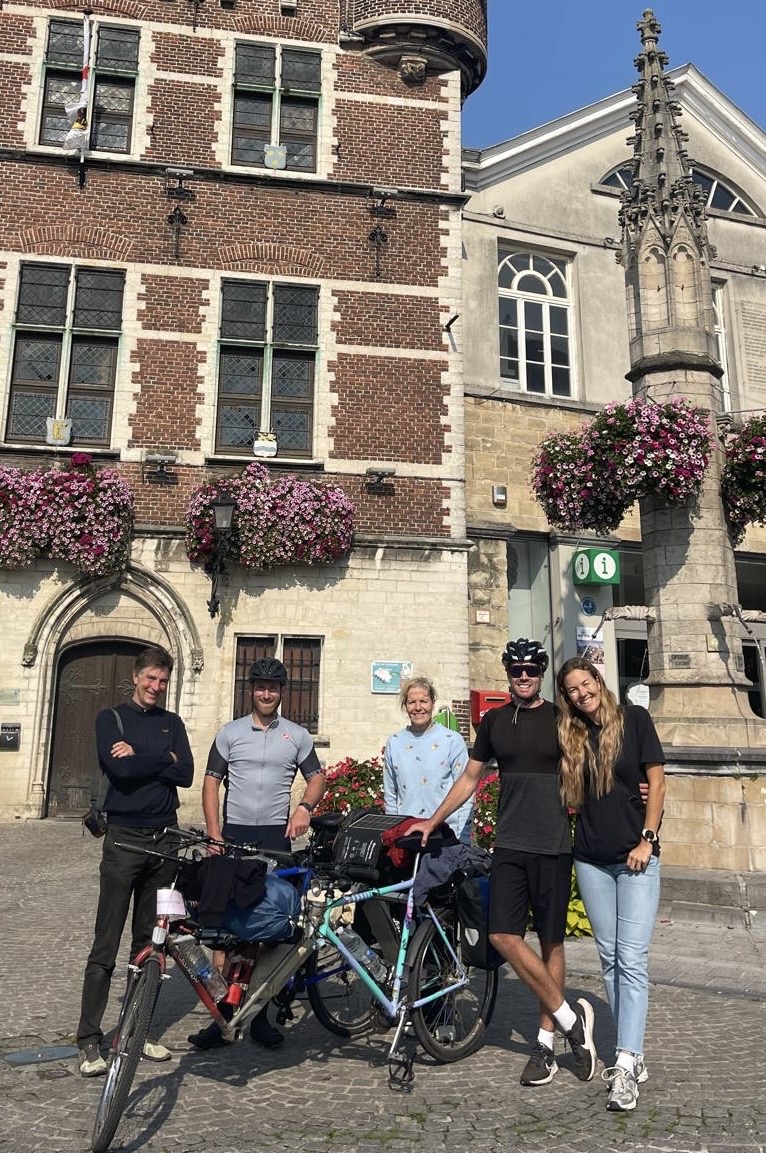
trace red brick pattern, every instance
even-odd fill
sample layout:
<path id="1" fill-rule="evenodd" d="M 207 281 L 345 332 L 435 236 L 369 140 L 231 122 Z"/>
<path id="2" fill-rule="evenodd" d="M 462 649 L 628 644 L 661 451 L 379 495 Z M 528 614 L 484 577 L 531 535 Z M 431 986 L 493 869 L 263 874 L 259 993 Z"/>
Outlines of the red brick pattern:
<path id="1" fill-rule="evenodd" d="M 219 77 L 223 74 L 221 64 L 224 52 L 224 46 L 219 42 L 195 36 L 190 30 L 188 35 L 173 34 L 158 32 L 153 37 L 152 61 L 158 70 L 171 73 L 187 74 L 191 76 Z"/>
<path id="2" fill-rule="evenodd" d="M 408 187 L 438 188 L 443 181 L 443 138 L 444 122 L 437 111 L 417 109 L 405 110 L 398 106 L 371 105 L 354 102 L 343 102 L 339 98 L 337 137 L 340 152 L 335 174 L 341 179 L 369 180 L 371 184 Z M 381 151 L 370 147 L 370 117 L 374 117 L 377 136 L 385 145 Z"/>
<path id="3" fill-rule="evenodd" d="M 24 89 L 28 89 L 31 79 L 31 71 L 28 65 L 4 60 L 2 64 L 0 87 L 2 98 L 0 102 L 0 141 L 5 146 L 19 148 L 23 141 L 23 134 L 19 124 Z"/>
<path id="4" fill-rule="evenodd" d="M 419 349 L 432 349 L 440 344 L 441 336 L 438 300 L 430 297 L 404 296 L 387 294 L 338 292 L 335 297 L 340 318 L 334 326 L 338 343 L 347 345 Z"/>
<path id="5" fill-rule="evenodd" d="M 220 97 L 219 90 L 211 86 L 164 79 L 158 79 L 149 90 L 149 115 L 151 144 L 146 155 L 146 159 L 183 167 L 211 166 L 215 163 L 214 148 L 217 122 L 221 120 Z"/>
<path id="6" fill-rule="evenodd" d="M 354 17 L 357 22 L 377 20 L 387 23 L 396 18 L 409 16 L 430 17 L 436 22 L 465 28 L 481 41 L 486 43 L 487 25 L 486 0 L 354 0 Z"/>
<path id="7" fill-rule="evenodd" d="M 403 82 L 396 71 L 360 55 L 345 53 L 338 56 L 336 89 L 340 95 L 346 92 L 357 93 L 361 91 L 379 96 L 404 98 L 416 96 L 417 100 L 439 102 L 445 98 L 441 79 L 435 75 L 429 75 L 423 84 L 414 91 Z"/>
<path id="8" fill-rule="evenodd" d="M 440 464 L 445 451 L 443 426 L 440 419 L 446 411 L 441 373 L 446 363 L 405 358 L 389 358 L 340 354 L 336 362 L 330 366 L 335 375 L 334 387 L 339 399 L 333 410 L 334 426 L 331 430 L 334 441 L 333 456 L 355 458 Z"/>
<path id="9" fill-rule="evenodd" d="M 29 51 L 29 44 L 34 36 L 34 27 L 32 19 L 16 12 L 0 11 L 0 52 L 24 55 Z M 5 87 L 8 81 L 6 69 L 7 65 L 3 67 L 3 90 L 8 91 Z"/>
<path id="10" fill-rule="evenodd" d="M 327 333 L 320 333 L 319 387 L 337 394 L 328 431 L 334 446 L 330 460 L 383 460 L 437 466 L 446 458 L 448 357 L 441 325 L 450 304 L 432 295 L 448 273 L 443 239 L 450 222 L 438 192 L 446 183 L 445 149 L 458 147 L 448 136 L 448 85 L 432 73 L 414 90 L 404 84 L 395 69 L 370 59 L 359 46 L 338 52 L 334 73 L 337 98 L 322 100 L 332 110 L 335 147 L 328 183 L 320 172 L 303 181 L 261 171 L 217 171 L 214 146 L 223 128 L 222 76 L 236 36 L 335 47 L 344 6 L 336 0 L 299 0 L 297 18 L 281 16 L 279 0 L 239 0 L 235 9 L 223 9 L 213 0 L 197 9 L 198 30 L 221 34 L 196 35 L 191 28 L 192 8 L 159 0 L 101 0 L 94 15 L 140 23 L 142 43 L 158 73 L 149 90 L 147 107 L 137 109 L 134 132 L 139 164 L 88 158 L 85 188 L 78 187 L 78 158 L 39 153 L 23 162 L 5 160 L 0 250 L 25 258 L 114 265 L 129 271 L 128 292 L 138 283 L 137 300 L 126 300 L 127 316 L 135 312 L 138 332 L 130 332 L 131 361 L 128 374 L 117 382 L 118 411 L 128 409 L 131 447 L 212 452 L 198 434 L 198 411 L 203 387 L 216 378 L 215 351 L 196 342 L 219 307 L 216 273 L 302 280 L 319 286 L 338 349 L 333 363 L 323 360 Z M 370 492 L 363 475 L 324 476 L 347 490 L 357 506 L 356 528 L 360 534 L 449 537 L 450 489 L 441 480 L 397 476 L 380 491 Z M 81 19 L 69 0 L 28 0 L 22 12 L 0 11 L 0 52 L 4 53 L 0 146 L 20 150 L 19 109 L 36 104 L 28 96 L 34 35 L 46 36 L 45 19 L 35 27 L 31 16 Z M 209 467 L 177 466 L 178 485 L 149 484 L 141 465 L 120 464 L 136 492 L 138 523 L 181 525 L 190 490 L 210 477 Z M 482 0 L 358 0 L 349 4 L 351 19 L 410 13 L 450 22 L 481 35 Z M 420 188 L 431 196 L 396 199 L 394 217 L 379 221 L 387 236 L 377 267 L 368 186 Z M 166 196 L 166 166 L 195 168 L 178 244 L 167 218 L 177 203 Z M 0 295 L 6 345 L 14 302 Z M 396 351 L 397 355 L 357 355 L 343 346 Z M 115 442 L 122 443 L 126 430 L 115 428 Z M 182 275 L 163 275 L 163 265 Z"/>
<path id="11" fill-rule="evenodd" d="M 209 305 L 204 295 L 209 293 L 209 281 L 198 279 L 167 277 L 145 274 L 142 280 L 143 291 L 138 293 L 138 302 L 144 302 L 144 309 L 139 308 L 139 318 L 145 331 L 182 332 L 201 333 L 203 319 Z"/>
<path id="12" fill-rule="evenodd" d="M 206 360 L 206 355 L 191 344 L 164 340 L 142 340 L 138 341 L 136 350 L 132 356 L 135 367 L 133 381 L 137 387 L 135 414 L 132 419 L 131 447 L 166 445 L 182 448 L 198 448 L 196 407 L 199 401 L 200 370 Z"/>

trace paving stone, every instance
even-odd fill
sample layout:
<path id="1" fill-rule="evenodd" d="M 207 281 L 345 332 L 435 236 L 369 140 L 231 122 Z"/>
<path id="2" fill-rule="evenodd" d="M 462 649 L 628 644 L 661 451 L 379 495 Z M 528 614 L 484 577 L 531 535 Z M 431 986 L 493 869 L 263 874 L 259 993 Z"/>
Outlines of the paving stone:
<path id="1" fill-rule="evenodd" d="M 766 1010 L 766 940 L 746 929 L 685 923 L 657 924 L 650 963 L 652 982 L 646 1052 L 650 1075 L 632 1115 L 611 1115 L 605 1111 L 606 1090 L 599 1074 L 587 1085 L 574 1078 L 571 1053 L 560 1055 L 561 1070 L 549 1086 L 523 1090 L 518 1081 L 536 1031 L 536 1007 L 521 983 L 504 971 L 496 1011 L 484 1049 L 462 1062 L 441 1067 L 419 1057 L 412 1094 L 392 1094 L 387 1087 L 386 1039 L 378 1034 L 345 1043 L 325 1032 L 302 1001 L 280 1049 L 266 1052 L 247 1041 L 210 1054 L 197 1053 L 185 1039 L 205 1021 L 192 992 L 178 975 L 163 984 L 156 1031 L 175 1053 L 172 1063 L 141 1066 L 113 1149 L 159 1153 L 233 1153 L 256 1148 L 262 1153 L 301 1149 L 314 1153 L 474 1153 L 558 1153 L 766 1153 L 766 1128 L 762 1052 Z M 82 971 L 91 940 L 100 845 L 80 836 L 79 825 L 51 821 L 11 823 L 0 828 L 0 915 L 6 929 L 3 954 L 4 1013 L 0 1021 L 0 1052 L 70 1041 L 78 1017 Z M 12 1067 L 0 1059 L 0 1098 L 3 1102 L 1 1153 L 82 1153 L 87 1149 L 101 1081 L 80 1079 L 75 1059 L 42 1066 Z M 567 944 L 570 995 L 591 997 L 596 1009 L 596 1039 L 601 1062 L 612 1063 L 614 1035 L 592 940 Z M 122 980 L 116 978 L 104 1025 L 116 1023 Z"/>

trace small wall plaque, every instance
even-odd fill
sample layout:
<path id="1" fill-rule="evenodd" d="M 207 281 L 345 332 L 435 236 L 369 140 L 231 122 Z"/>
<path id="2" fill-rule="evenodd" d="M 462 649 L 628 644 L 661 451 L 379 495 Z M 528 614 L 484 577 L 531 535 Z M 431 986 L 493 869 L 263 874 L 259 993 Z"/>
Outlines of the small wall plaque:
<path id="1" fill-rule="evenodd" d="M 20 747 L 20 743 L 21 723 L 0 723 L 0 751 L 18 751 Z"/>
<path id="2" fill-rule="evenodd" d="M 670 654 L 669 659 L 669 667 L 674 668 L 691 668 L 691 655 L 680 653 L 678 654 Z"/>

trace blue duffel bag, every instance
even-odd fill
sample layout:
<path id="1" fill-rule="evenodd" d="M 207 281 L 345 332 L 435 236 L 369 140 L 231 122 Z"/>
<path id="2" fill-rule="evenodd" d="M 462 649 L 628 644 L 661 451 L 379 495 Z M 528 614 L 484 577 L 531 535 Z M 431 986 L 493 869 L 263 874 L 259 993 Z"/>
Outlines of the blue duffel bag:
<path id="1" fill-rule="evenodd" d="M 256 904 L 242 909 L 231 900 L 227 905 L 224 917 L 224 928 L 241 939 L 249 941 L 278 942 L 290 940 L 294 934 L 301 905 L 299 894 L 293 885 L 282 877 L 271 874 L 265 878 L 265 894 Z"/>

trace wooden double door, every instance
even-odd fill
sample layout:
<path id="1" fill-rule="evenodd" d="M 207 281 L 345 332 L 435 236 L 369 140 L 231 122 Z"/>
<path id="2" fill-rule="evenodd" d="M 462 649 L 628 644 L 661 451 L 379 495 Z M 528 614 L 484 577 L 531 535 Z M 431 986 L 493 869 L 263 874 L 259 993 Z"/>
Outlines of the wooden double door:
<path id="1" fill-rule="evenodd" d="M 81 816 L 90 805 L 92 779 L 97 779 L 98 767 L 95 740 L 95 718 L 99 711 L 130 699 L 133 694 L 132 668 L 137 655 L 146 647 L 146 643 L 114 639 L 84 643 L 68 649 L 61 656 L 58 669 L 51 758 L 46 804 L 46 816 Z"/>

